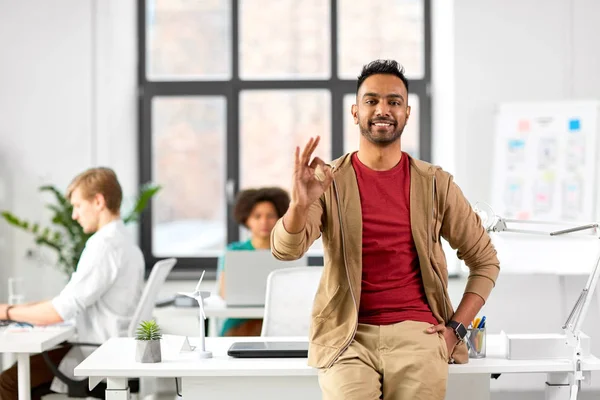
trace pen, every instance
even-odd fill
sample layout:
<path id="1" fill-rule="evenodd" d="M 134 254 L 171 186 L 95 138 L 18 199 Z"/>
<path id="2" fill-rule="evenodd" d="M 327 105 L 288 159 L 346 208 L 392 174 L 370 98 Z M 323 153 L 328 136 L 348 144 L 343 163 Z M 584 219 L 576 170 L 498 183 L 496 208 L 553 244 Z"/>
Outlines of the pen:
<path id="1" fill-rule="evenodd" d="M 480 318 L 476 318 L 474 321 L 473 326 L 474 330 L 475 329 L 478 327 L 480 320 Z"/>
<path id="2" fill-rule="evenodd" d="M 484 326 L 486 320 L 486 316 L 483 316 L 477 327 L 478 329 L 482 329 Z"/>

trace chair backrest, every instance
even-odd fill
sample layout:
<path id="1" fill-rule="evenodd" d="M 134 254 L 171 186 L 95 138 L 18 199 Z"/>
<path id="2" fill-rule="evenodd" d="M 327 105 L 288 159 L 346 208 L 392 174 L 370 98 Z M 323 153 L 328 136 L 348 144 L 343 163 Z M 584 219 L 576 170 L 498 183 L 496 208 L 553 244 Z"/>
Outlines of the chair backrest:
<path id="1" fill-rule="evenodd" d="M 294 267 L 274 271 L 268 276 L 265 303 L 265 311 L 261 336 L 308 336 L 311 319 L 311 313 L 314 300 L 322 273 L 323 267 Z"/>
<path id="2" fill-rule="evenodd" d="M 174 257 L 156 262 L 152 269 L 152 270 L 144 287 L 140 301 L 135 311 L 128 329 L 128 336 L 131 337 L 135 335 L 135 332 L 138 326 L 142 321 L 150 319 L 158 297 L 159 291 L 165 280 L 177 261 Z"/>

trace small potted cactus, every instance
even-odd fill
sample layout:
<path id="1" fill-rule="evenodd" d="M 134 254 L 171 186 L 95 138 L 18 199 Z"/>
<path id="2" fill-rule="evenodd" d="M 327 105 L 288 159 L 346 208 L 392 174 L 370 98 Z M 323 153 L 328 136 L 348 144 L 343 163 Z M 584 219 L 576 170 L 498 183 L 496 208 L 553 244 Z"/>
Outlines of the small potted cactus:
<path id="1" fill-rule="evenodd" d="M 153 319 L 148 321 L 142 321 L 136 331 L 136 361 L 144 363 L 154 363 L 161 362 L 161 351 L 160 340 L 162 337 L 158 324 Z"/>

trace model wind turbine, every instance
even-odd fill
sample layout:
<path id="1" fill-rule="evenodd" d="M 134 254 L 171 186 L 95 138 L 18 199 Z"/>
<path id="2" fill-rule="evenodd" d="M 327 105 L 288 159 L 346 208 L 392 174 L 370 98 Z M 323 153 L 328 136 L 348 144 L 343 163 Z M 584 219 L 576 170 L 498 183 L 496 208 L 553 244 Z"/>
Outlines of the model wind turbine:
<path id="1" fill-rule="evenodd" d="M 198 354 L 200 358 L 212 358 L 212 352 L 206 351 L 205 344 L 205 324 L 206 316 L 204 310 L 204 299 L 210 297 L 210 291 L 200 291 L 201 283 L 205 273 L 205 271 L 203 271 L 194 291 L 195 292 L 180 292 L 179 294 L 195 299 L 198 303 L 199 307 L 199 314 L 200 336 L 200 348 L 195 350 Z"/>

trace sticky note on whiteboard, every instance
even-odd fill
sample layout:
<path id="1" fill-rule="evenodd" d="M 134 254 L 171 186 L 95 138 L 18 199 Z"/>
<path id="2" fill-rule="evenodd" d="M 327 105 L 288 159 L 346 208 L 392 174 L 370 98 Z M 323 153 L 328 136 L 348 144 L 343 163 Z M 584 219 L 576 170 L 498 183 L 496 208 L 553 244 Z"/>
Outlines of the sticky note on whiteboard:
<path id="1" fill-rule="evenodd" d="M 570 119 L 569 122 L 569 131 L 579 131 L 580 129 L 580 119 Z"/>

